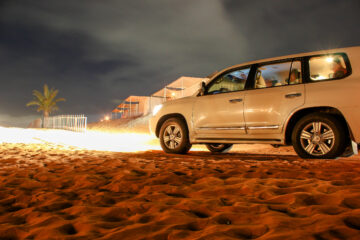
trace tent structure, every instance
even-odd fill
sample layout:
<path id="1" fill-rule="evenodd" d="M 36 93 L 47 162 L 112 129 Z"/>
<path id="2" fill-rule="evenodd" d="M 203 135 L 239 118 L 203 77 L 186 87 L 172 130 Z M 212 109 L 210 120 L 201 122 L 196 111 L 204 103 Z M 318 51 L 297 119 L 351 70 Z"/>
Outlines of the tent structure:
<path id="1" fill-rule="evenodd" d="M 161 104 L 162 100 L 161 98 L 158 98 L 146 96 L 130 96 L 127 98 L 112 111 L 112 119 L 125 118 L 140 117 L 138 116 L 146 115 L 151 112 L 155 105 Z"/>
<path id="2" fill-rule="evenodd" d="M 167 85 L 162 89 L 158 91 L 151 95 L 153 97 L 158 97 L 163 98 L 163 101 L 167 101 L 169 100 L 176 99 L 193 95 L 195 93 L 199 90 L 202 81 L 208 82 L 208 78 L 202 78 L 188 77 L 182 76 L 171 83 Z"/>
<path id="3" fill-rule="evenodd" d="M 208 82 L 208 78 L 202 78 L 186 77 L 182 76 L 176 80 L 171 83 L 167 85 L 162 89 L 156 92 L 150 96 L 130 96 L 127 98 L 112 111 L 111 116 L 112 119 L 137 117 L 151 113 L 154 107 L 166 101 L 180 98 L 190 96 L 197 92 L 201 85 L 202 81 Z"/>

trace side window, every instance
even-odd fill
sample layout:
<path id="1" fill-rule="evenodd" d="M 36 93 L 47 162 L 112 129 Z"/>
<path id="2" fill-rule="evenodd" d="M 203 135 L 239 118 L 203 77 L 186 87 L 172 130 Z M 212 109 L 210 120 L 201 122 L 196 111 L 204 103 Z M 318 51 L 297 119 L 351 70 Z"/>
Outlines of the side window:
<path id="1" fill-rule="evenodd" d="M 291 65 L 291 69 L 289 78 L 288 79 L 288 84 L 290 85 L 302 83 L 302 77 L 301 66 L 301 62 L 299 61 L 293 61 Z"/>
<path id="2" fill-rule="evenodd" d="M 288 85 L 291 81 L 290 82 L 291 75 L 293 75 L 298 82 L 294 82 L 290 84 L 293 84 L 300 82 L 301 72 L 300 74 L 301 68 L 301 63 L 296 61 L 293 62 L 294 67 L 292 67 L 292 63 L 290 60 L 289 62 L 270 64 L 263 65 L 259 66 L 256 72 L 255 84 L 255 88 L 262 88 L 279 86 Z M 290 70 L 295 73 L 290 75 Z"/>
<path id="3" fill-rule="evenodd" d="M 235 71 L 229 72 L 219 76 L 215 79 L 208 85 L 206 94 L 213 94 L 238 91 L 243 90 L 244 90 L 246 81 L 250 70 L 250 68 L 246 68 L 244 69 L 240 69 Z"/>
<path id="4" fill-rule="evenodd" d="M 312 57 L 309 60 L 310 75 L 310 79 L 313 81 L 318 81 L 332 79 L 338 79 L 344 77 L 348 72 L 343 56 L 339 54 L 331 54 L 333 55 L 328 55 Z"/>

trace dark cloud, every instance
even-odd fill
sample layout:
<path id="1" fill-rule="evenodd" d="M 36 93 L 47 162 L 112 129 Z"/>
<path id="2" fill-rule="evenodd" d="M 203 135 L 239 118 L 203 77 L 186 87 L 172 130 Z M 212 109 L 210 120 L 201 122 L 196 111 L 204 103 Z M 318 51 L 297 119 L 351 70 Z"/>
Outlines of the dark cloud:
<path id="1" fill-rule="evenodd" d="M 101 100 L 107 92 L 106 89 L 99 87 L 100 76 L 109 72 L 128 67 L 134 64 L 132 59 L 128 56 L 119 54 L 116 58 L 110 59 L 104 59 L 88 58 L 88 48 L 96 48 L 96 44 L 92 44 L 90 40 L 78 32 L 73 33 L 54 31 L 50 29 L 35 25 L 23 24 L 9 24 L 4 27 L 0 27 L 0 31 L 5 35 L 0 40 L 0 44 L 3 54 L 0 64 L 0 72 L 6 82 L 6 87 L 0 97 L 3 102 L 8 102 L 5 107 L 12 110 L 13 115 L 21 115 L 25 112 L 31 113 L 31 109 L 23 109 L 26 102 L 30 100 L 31 96 L 31 89 L 37 89 L 45 83 L 62 90 L 61 94 L 68 99 L 67 103 L 62 104 L 70 110 L 70 113 L 83 111 L 83 107 L 87 101 L 83 93 L 89 94 L 97 92 L 99 95 L 93 96 L 93 100 Z M 96 111 L 96 105 L 91 105 L 86 107 L 86 111 Z M 4 101 L 16 97 L 18 101 Z"/>
<path id="2" fill-rule="evenodd" d="M 310 0 L 299 1 L 291 0 L 286 1 L 282 0 L 264 1 L 254 0 L 250 4 L 246 4 L 242 1 L 230 0 L 223 0 L 224 6 L 228 14 L 228 20 L 235 26 L 241 27 L 251 45 L 251 54 L 247 57 L 255 59 L 295 53 L 300 52 L 359 45 L 360 35 L 360 29 L 356 26 L 360 19 L 358 12 L 360 9 L 360 2 L 356 0 L 335 1 L 317 0 L 314 1 Z"/>
<path id="3" fill-rule="evenodd" d="M 111 110 L 119 100 L 131 94 L 142 95 L 149 95 L 168 83 L 183 75 L 201 77 L 227 66 L 250 60 L 318 49 L 359 45 L 360 33 L 357 24 L 360 20 L 358 15 L 359 5 L 357 0 L 332 1 L 314 0 L 295 1 L 285 0 L 262 1 L 212 0 L 193 0 L 174 1 L 162 0 L 133 1 L 129 0 L 119 1 L 78 0 L 69 2 L 42 0 L 34 1 L 4 1 L 0 5 L 0 77 L 2 85 L 0 89 L 0 121 L 12 121 L 33 117 L 34 109 L 26 108 L 25 103 L 31 99 L 31 90 L 40 89 L 44 83 L 59 89 L 61 96 L 67 98 L 67 102 L 59 104 L 61 109 L 60 113 L 83 113 L 96 116 Z"/>

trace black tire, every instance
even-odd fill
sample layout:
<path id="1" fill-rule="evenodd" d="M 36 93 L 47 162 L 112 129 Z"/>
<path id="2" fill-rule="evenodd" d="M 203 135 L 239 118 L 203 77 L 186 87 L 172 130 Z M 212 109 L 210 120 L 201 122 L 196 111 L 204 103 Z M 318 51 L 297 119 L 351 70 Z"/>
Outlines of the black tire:
<path id="1" fill-rule="evenodd" d="M 190 144 L 187 127 L 183 120 L 182 120 L 178 118 L 170 118 L 163 123 L 160 130 L 160 143 L 162 148 L 166 153 L 185 154 L 189 151 L 192 145 Z"/>
<path id="2" fill-rule="evenodd" d="M 225 153 L 231 150 L 231 149 L 233 145 L 234 144 L 224 144 L 212 143 L 208 143 L 210 144 L 206 144 L 207 149 L 211 152 L 216 153 Z"/>
<path id="3" fill-rule="evenodd" d="M 305 116 L 298 121 L 295 126 L 292 133 L 292 141 L 293 147 L 297 154 L 302 158 L 331 159 L 338 157 L 343 153 L 346 147 L 348 135 L 347 130 L 343 123 L 333 115 L 321 113 L 313 113 Z"/>

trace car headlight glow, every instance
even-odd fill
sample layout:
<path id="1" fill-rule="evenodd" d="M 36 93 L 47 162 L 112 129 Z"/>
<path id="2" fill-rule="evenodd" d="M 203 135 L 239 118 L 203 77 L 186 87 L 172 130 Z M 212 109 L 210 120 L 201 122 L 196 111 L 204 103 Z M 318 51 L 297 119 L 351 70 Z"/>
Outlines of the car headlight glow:
<path id="1" fill-rule="evenodd" d="M 155 115 L 159 112 L 163 105 L 161 104 L 157 105 L 153 108 L 153 115 Z"/>

